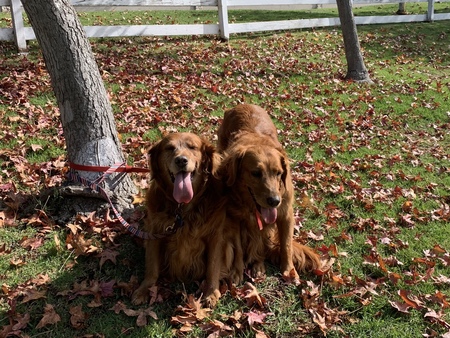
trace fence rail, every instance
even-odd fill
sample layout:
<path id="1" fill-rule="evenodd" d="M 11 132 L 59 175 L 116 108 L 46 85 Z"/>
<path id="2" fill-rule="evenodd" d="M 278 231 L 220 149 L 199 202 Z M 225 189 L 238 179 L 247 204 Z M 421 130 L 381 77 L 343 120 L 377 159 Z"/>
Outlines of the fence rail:
<path id="1" fill-rule="evenodd" d="M 339 18 L 325 18 L 259 22 L 233 23 L 228 23 L 228 11 L 230 7 L 237 8 L 241 7 L 262 6 L 318 5 L 335 5 L 337 0 L 246 0 L 244 5 L 242 0 L 70 0 L 75 7 L 92 6 L 135 6 L 172 7 L 186 6 L 193 7 L 217 7 L 219 20 L 218 24 L 156 25 L 104 26 L 84 26 L 87 36 L 96 38 L 101 37 L 150 36 L 195 35 L 218 35 L 223 39 L 229 39 L 231 34 L 280 30 L 292 30 L 296 29 L 317 27 L 340 26 Z M 24 26 L 22 13 L 23 11 L 20 0 L 0 0 L 0 6 L 7 6 L 11 7 L 12 28 L 0 28 L 0 41 L 15 41 L 19 51 L 26 50 L 27 41 L 36 39 L 33 28 Z M 366 16 L 355 16 L 356 25 L 369 24 L 379 24 L 409 22 L 419 22 L 441 20 L 450 20 L 450 13 L 434 13 L 434 0 L 402 0 L 402 2 L 428 2 L 428 9 L 426 14 L 412 15 Z M 401 0 L 353 0 L 354 5 L 369 4 L 376 4 L 397 3 Z"/>

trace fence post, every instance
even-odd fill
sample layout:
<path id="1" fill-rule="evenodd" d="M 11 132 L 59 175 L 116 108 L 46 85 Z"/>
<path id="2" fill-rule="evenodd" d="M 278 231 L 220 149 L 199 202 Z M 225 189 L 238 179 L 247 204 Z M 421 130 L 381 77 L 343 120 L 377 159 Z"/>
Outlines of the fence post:
<path id="1" fill-rule="evenodd" d="M 431 22 L 434 21 L 434 0 L 428 0 L 428 6 L 427 17 L 427 21 Z"/>
<path id="2" fill-rule="evenodd" d="M 229 40 L 229 34 L 228 19 L 228 15 L 227 0 L 218 0 L 218 9 L 219 23 L 219 27 L 220 37 L 224 40 Z"/>
<path id="3" fill-rule="evenodd" d="M 20 0 L 11 0 L 11 13 L 13 29 L 14 39 L 15 37 L 16 46 L 19 52 L 26 52 L 27 47 L 26 42 L 25 36 L 23 19 L 22 12 L 22 8 Z"/>

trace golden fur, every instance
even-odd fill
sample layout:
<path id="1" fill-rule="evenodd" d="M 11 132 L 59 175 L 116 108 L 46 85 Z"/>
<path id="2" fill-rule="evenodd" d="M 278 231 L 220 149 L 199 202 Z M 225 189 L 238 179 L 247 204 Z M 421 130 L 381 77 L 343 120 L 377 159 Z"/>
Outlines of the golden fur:
<path id="1" fill-rule="evenodd" d="M 166 229 L 174 224 L 177 214 L 183 219 L 183 226 L 174 233 L 161 239 L 145 241 L 145 277 L 140 286 L 131 297 L 134 304 L 147 302 L 149 294 L 148 289 L 156 283 L 161 274 L 181 281 L 206 280 L 201 290 L 208 305 L 214 306 L 220 297 L 219 284 L 221 278 L 230 277 L 237 283 L 243 278 L 243 263 L 240 238 L 236 238 L 233 227 L 224 228 L 225 222 L 224 198 L 221 194 L 221 182 L 215 176 L 220 157 L 213 146 L 204 139 L 190 133 L 174 133 L 168 135 L 150 149 L 149 153 L 150 157 L 151 181 L 146 197 L 147 216 L 143 230 L 153 234 L 164 234 Z"/>
<path id="2" fill-rule="evenodd" d="M 294 194 L 288 158 L 286 153 L 277 139 L 277 131 L 267 112 L 259 106 L 246 104 L 242 104 L 226 112 L 222 123 L 218 131 L 218 150 L 225 155 L 220 170 L 220 175 L 224 177 L 229 190 L 227 198 L 228 223 L 239 224 L 241 229 L 241 239 L 244 252 L 244 264 L 252 267 L 252 274 L 256 276 L 265 274 L 264 260 L 269 259 L 279 264 L 284 277 L 292 279 L 298 279 L 298 271 L 317 269 L 320 265 L 319 256 L 310 248 L 299 243 L 293 241 L 294 221 L 293 206 Z"/>

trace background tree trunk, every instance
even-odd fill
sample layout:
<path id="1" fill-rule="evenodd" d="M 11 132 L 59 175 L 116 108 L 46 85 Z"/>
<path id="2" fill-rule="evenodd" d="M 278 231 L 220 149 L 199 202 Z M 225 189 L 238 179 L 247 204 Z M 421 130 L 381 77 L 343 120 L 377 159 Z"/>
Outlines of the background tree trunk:
<path id="1" fill-rule="evenodd" d="M 398 12 L 397 10 L 396 14 L 401 15 L 405 15 L 407 14 L 406 9 L 405 2 L 400 2 L 399 5 Z"/>
<path id="2" fill-rule="evenodd" d="M 88 40 L 75 10 L 68 0 L 22 0 L 23 6 L 28 16 L 42 50 L 46 66 L 50 75 L 53 88 L 59 106 L 69 161 L 83 165 L 108 166 L 118 162 L 123 162 L 124 158 L 115 125 L 110 102 Z M 119 181 L 117 175 L 111 175 L 111 179 L 107 180 L 107 187 L 123 203 L 136 192 L 136 188 L 129 176 L 125 174 Z M 97 177 L 98 173 L 80 171 L 80 175 L 91 180 Z"/>
<path id="3" fill-rule="evenodd" d="M 351 0 L 337 0 L 337 4 L 343 37 L 345 52 L 347 63 L 347 70 L 346 79 L 351 79 L 360 82 L 371 82 L 368 71 L 366 69 L 361 51 L 358 37 L 356 25 L 353 14 Z"/>

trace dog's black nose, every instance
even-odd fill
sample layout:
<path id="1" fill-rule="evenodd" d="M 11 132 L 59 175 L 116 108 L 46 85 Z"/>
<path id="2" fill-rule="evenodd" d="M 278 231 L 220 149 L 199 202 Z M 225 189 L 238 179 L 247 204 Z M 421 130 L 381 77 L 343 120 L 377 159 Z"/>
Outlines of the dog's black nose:
<path id="1" fill-rule="evenodd" d="M 182 168 L 186 166 L 188 162 L 188 158 L 185 156 L 179 156 L 175 158 L 175 163 L 178 167 Z"/>
<path id="2" fill-rule="evenodd" d="M 268 197 L 267 200 L 268 205 L 272 207 L 277 207 L 280 203 L 280 198 L 277 196 L 270 196 L 272 197 Z"/>

